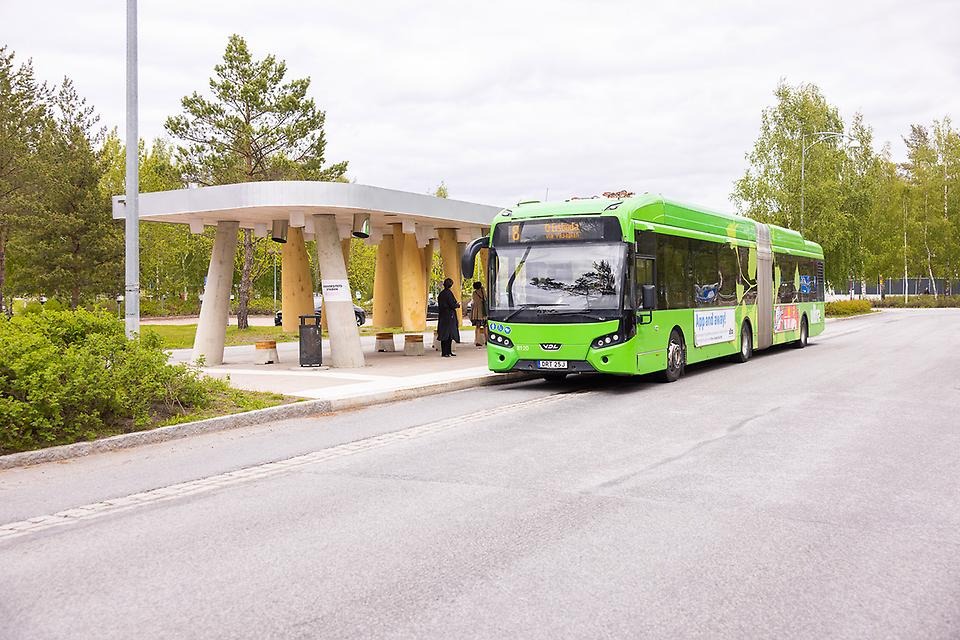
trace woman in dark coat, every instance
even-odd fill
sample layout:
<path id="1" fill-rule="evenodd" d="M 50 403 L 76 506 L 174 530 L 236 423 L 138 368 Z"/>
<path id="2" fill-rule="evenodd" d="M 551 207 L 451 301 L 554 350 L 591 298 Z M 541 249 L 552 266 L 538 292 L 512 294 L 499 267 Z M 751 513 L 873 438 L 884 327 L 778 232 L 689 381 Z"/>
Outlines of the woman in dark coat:
<path id="1" fill-rule="evenodd" d="M 448 357 L 453 356 L 452 349 L 452 341 L 460 342 L 460 337 L 456 311 L 460 306 L 451 289 L 454 283 L 450 277 L 443 281 L 444 290 L 438 295 L 438 323 L 437 328 L 438 338 L 441 343 L 441 357 Z"/>

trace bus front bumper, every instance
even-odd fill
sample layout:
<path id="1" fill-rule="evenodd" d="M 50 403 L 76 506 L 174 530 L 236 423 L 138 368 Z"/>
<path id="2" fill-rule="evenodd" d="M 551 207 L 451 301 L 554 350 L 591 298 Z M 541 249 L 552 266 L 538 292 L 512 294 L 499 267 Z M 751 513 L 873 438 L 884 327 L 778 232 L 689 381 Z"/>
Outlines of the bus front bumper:
<path id="1" fill-rule="evenodd" d="M 632 340 L 620 345 L 599 349 L 593 349 L 586 345 L 577 345 L 575 350 L 564 348 L 556 352 L 547 352 L 530 345 L 519 345 L 526 351 L 521 359 L 519 349 L 499 346 L 487 343 L 488 366 L 490 370 L 498 372 L 519 371 L 535 373 L 590 373 L 633 374 L 636 370 L 634 346 Z M 567 366 L 554 367 L 550 365 L 559 362 Z"/>

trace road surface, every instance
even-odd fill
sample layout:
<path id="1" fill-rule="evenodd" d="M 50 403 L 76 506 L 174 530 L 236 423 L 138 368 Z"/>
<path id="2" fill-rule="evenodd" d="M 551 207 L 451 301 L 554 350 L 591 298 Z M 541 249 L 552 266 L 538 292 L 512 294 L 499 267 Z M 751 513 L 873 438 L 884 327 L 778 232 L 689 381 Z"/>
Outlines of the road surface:
<path id="1" fill-rule="evenodd" d="M 557 385 L 533 381 L 198 437 L 62 463 L 0 472 L 0 524 L 18 522 L 17 535 L 0 539 L 0 638 L 102 638 L 958 638 L 960 628 L 960 310 L 892 311 L 834 323 L 805 350 L 775 349 L 744 364 L 721 363 L 692 367 L 680 382 L 666 385 L 644 380 L 584 379 Z"/>

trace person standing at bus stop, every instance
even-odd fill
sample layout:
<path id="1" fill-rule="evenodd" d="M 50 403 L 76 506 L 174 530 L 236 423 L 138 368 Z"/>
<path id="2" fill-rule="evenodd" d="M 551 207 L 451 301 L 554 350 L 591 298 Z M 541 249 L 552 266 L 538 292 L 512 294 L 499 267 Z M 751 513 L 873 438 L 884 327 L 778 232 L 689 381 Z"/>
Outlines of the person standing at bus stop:
<path id="1" fill-rule="evenodd" d="M 481 282 L 475 281 L 473 284 L 472 304 L 470 312 L 470 316 L 471 322 L 475 329 L 475 346 L 481 347 L 485 345 L 485 332 L 487 317 L 486 298 L 484 289 Z"/>
<path id="2" fill-rule="evenodd" d="M 451 289 L 454 283 L 451 278 L 446 278 L 443 283 L 444 290 L 438 295 L 438 317 L 437 334 L 441 344 L 441 357 L 450 357 L 455 355 L 452 351 L 452 341 L 460 342 L 460 337 L 456 311 L 460 306 Z"/>

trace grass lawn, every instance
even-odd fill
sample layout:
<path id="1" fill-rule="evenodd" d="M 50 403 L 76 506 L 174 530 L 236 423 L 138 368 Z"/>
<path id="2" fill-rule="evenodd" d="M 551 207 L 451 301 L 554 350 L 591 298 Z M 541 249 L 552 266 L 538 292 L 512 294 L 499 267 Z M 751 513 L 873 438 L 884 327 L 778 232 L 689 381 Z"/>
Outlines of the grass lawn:
<path id="1" fill-rule="evenodd" d="M 241 331 L 235 326 L 228 326 L 226 334 L 225 346 L 247 345 L 263 340 L 275 340 L 280 342 L 298 341 L 298 333 L 284 333 L 281 327 L 252 327 Z M 185 325 L 158 325 L 142 324 L 143 332 L 149 331 L 159 335 L 163 341 L 164 348 L 169 349 L 189 348 L 193 346 L 197 325 L 193 324 Z"/>
<path id="2" fill-rule="evenodd" d="M 148 428 L 153 428 L 200 420 L 264 408 L 294 402 L 299 400 L 274 393 L 242 390 L 229 387 L 225 384 L 220 388 L 214 391 L 212 401 L 205 409 L 189 409 L 181 413 L 157 420 Z"/>

